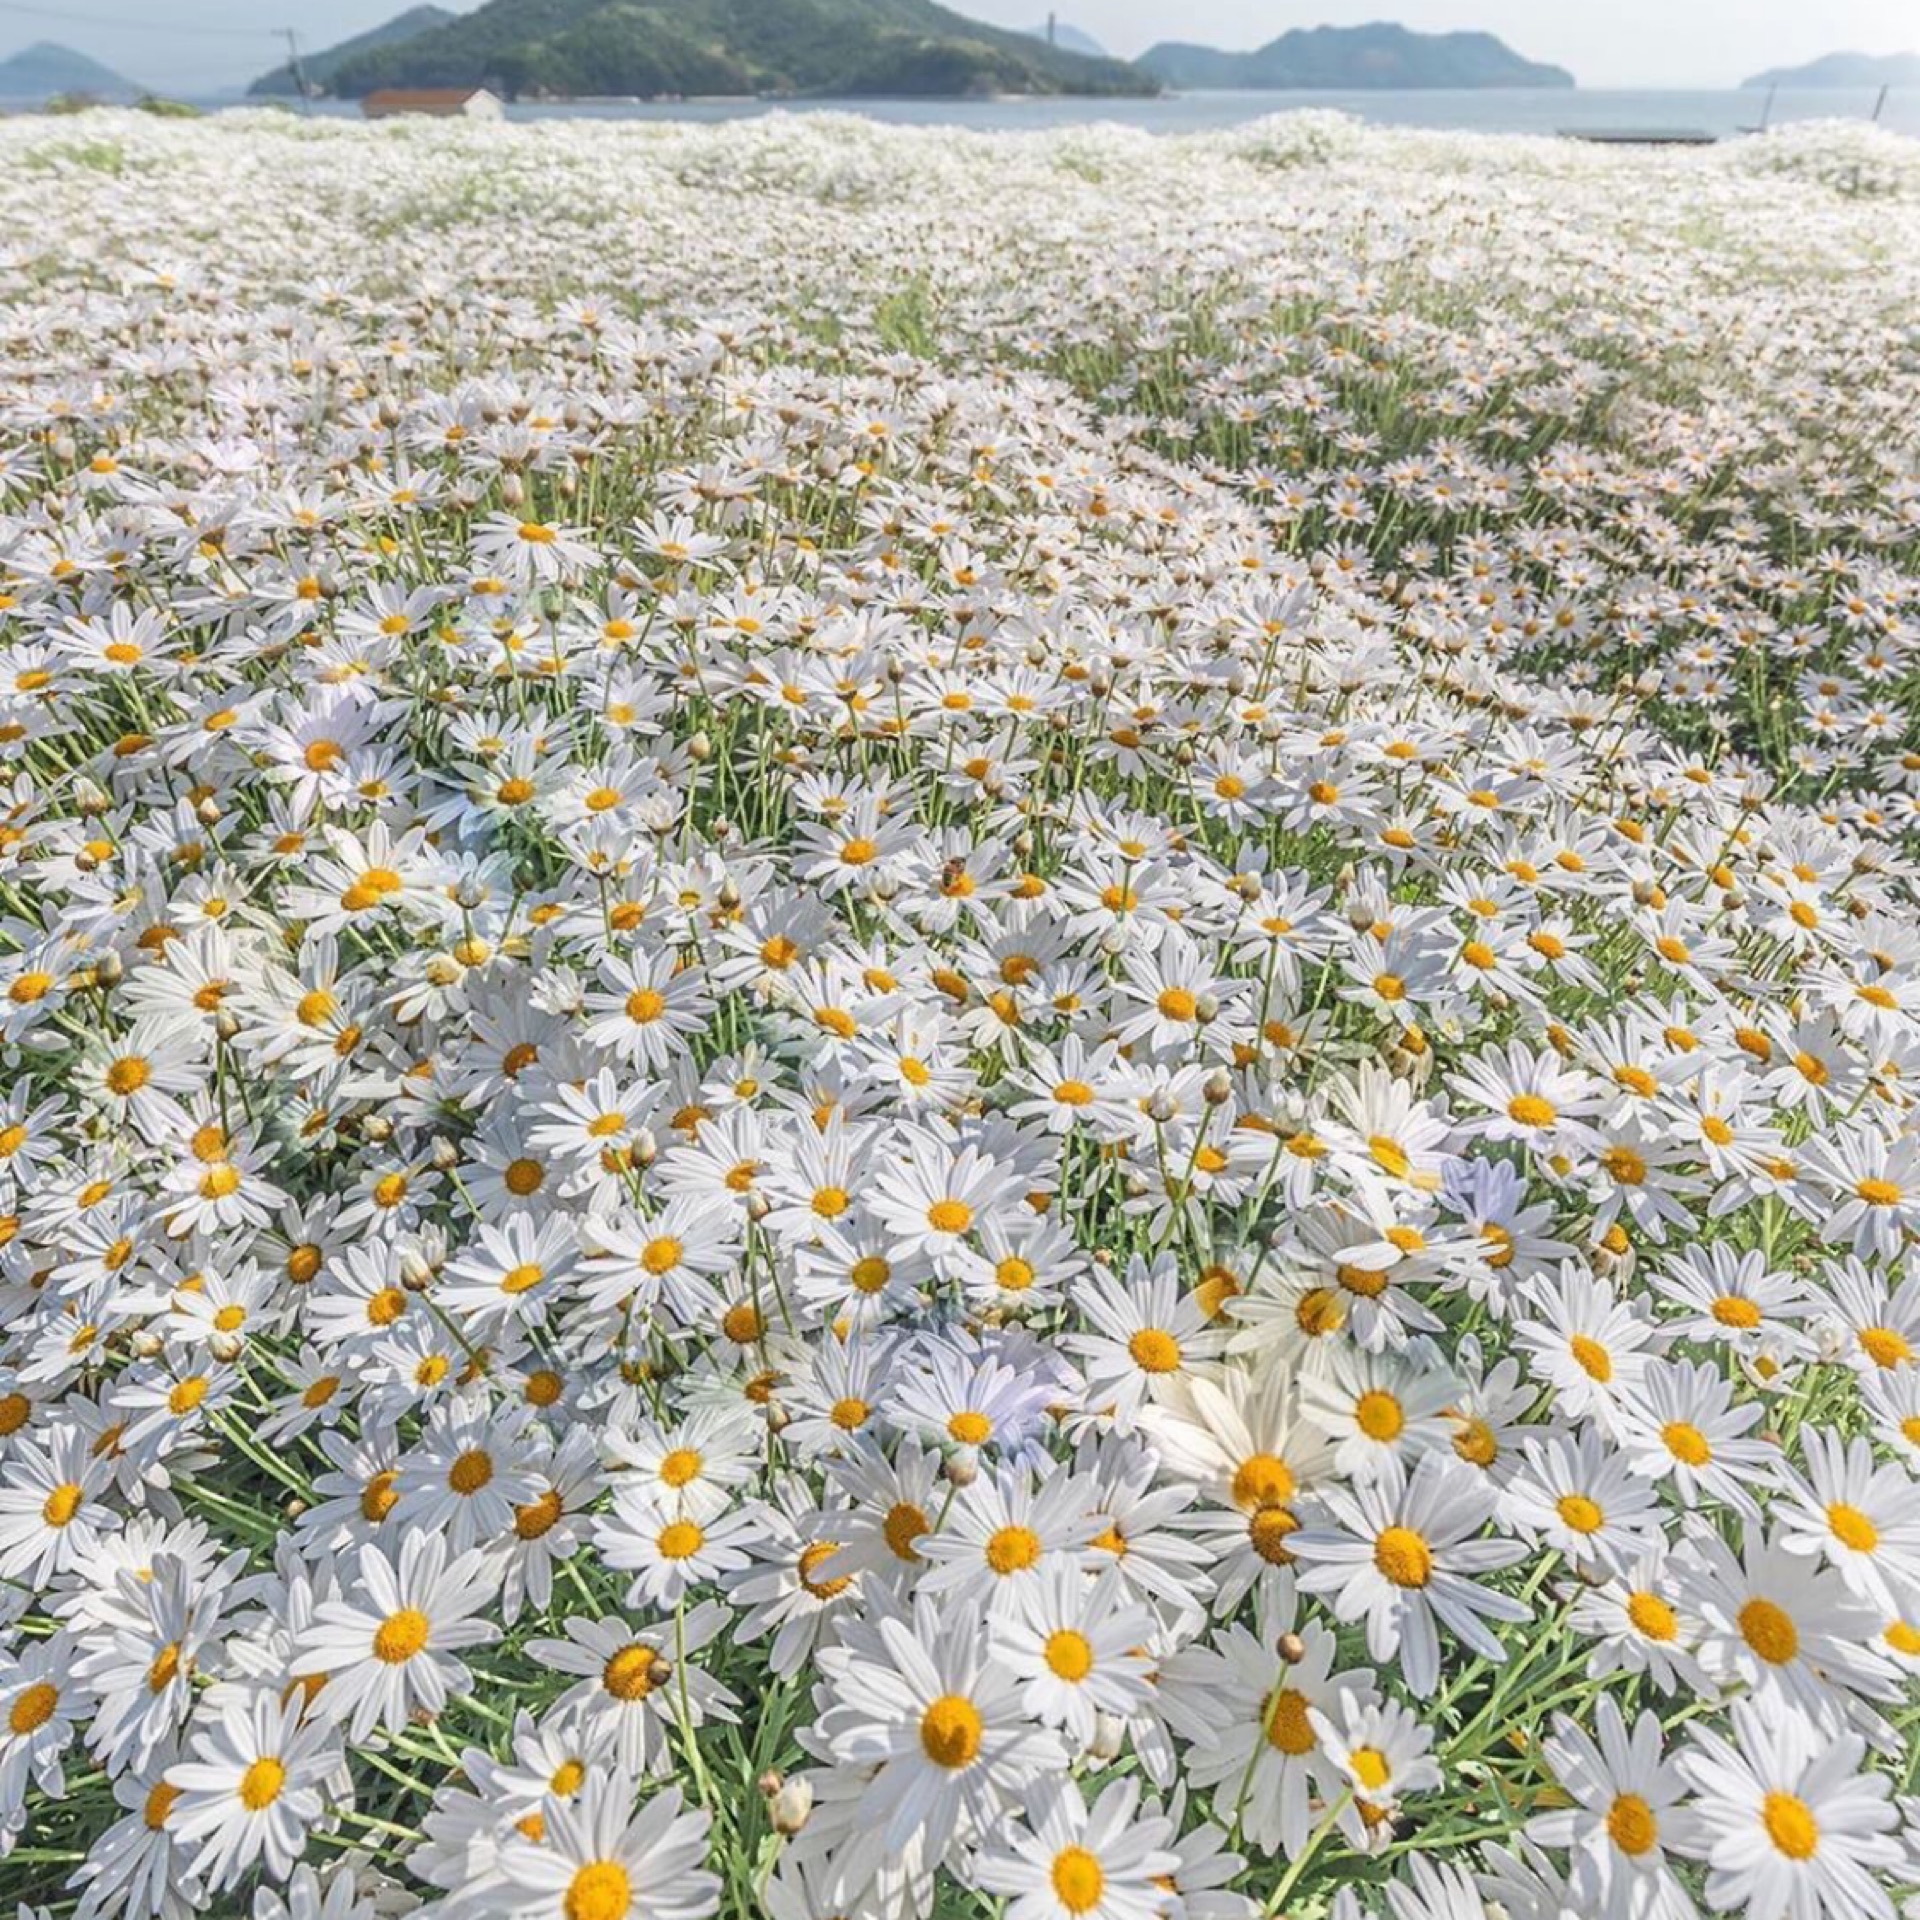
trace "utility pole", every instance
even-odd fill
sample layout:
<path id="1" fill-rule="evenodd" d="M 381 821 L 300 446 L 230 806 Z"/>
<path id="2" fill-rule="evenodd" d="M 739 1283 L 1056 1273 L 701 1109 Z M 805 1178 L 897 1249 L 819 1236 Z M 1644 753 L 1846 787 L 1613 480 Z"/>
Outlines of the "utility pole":
<path id="1" fill-rule="evenodd" d="M 300 54 L 296 29 L 290 26 L 280 30 L 287 42 L 289 50 L 289 63 L 304 112 L 311 115 L 311 97 Z"/>

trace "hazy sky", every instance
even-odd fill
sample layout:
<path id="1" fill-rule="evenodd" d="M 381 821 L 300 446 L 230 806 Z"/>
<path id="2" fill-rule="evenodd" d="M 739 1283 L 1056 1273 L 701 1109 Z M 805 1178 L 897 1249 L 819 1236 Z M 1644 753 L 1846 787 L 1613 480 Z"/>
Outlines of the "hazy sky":
<path id="1" fill-rule="evenodd" d="M 1920 4 L 1915 0 L 1176 0 L 1052 0 L 1061 18 L 1074 22 L 1121 55 L 1134 55 L 1158 38 L 1176 38 L 1234 48 L 1252 48 L 1291 26 L 1391 18 L 1423 31 L 1476 27 L 1496 32 L 1523 55 L 1566 65 L 1586 86 L 1730 86 L 1752 71 L 1842 49 L 1881 53 L 1920 47 Z M 137 82 L 182 90 L 244 81 L 275 61 L 274 27 L 293 25 L 314 48 L 377 24 L 402 9 L 407 0 L 78 0 L 70 8 L 58 0 L 0 1 L 0 54 L 39 38 L 63 41 L 96 56 Z M 1030 26 L 1044 19 L 1049 0 L 948 0 L 959 10 L 1007 25 Z M 464 10 L 478 0 L 442 0 Z"/>

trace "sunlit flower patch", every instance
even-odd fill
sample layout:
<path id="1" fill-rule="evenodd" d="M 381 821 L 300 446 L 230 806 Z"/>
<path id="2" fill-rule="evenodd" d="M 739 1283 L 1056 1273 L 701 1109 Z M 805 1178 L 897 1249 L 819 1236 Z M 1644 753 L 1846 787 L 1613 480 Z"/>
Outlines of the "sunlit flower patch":
<path id="1" fill-rule="evenodd" d="M 1894 137 L 1818 130 L 1681 155 L 1381 132 L 1314 115 L 1178 142 L 1092 129 L 1022 140 L 779 119 L 724 128 L 189 125 L 99 115 L 0 129 L 0 1891 L 76 1920 L 708 1920 L 1246 1920 L 1891 1919 L 1920 1883 L 1920 1123 L 1920 725 L 1920 170 Z"/>

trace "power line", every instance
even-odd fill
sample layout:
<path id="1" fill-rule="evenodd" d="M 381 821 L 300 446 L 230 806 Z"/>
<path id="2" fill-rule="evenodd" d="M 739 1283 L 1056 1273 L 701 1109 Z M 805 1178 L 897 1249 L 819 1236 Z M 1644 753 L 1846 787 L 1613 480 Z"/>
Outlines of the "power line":
<path id="1" fill-rule="evenodd" d="M 61 7 L 24 4 L 22 0 L 0 0 L 0 14 L 25 16 L 77 24 L 111 28 L 126 32 L 142 32 L 170 37 L 187 36 L 259 39 L 280 37 L 280 29 L 171 25 L 148 19 L 142 20 L 80 12 Z"/>

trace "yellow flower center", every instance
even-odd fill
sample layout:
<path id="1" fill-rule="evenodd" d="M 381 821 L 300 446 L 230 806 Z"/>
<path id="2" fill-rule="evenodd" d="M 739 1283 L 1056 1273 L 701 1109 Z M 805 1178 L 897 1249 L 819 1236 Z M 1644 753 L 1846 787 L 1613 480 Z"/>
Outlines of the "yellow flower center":
<path id="1" fill-rule="evenodd" d="M 483 1449 L 471 1449 L 460 1454 L 450 1466 L 447 1477 L 449 1488 L 462 1496 L 470 1496 L 484 1489 L 493 1479 L 494 1467 L 490 1455 Z"/>
<path id="2" fill-rule="evenodd" d="M 262 1756 L 253 1761 L 243 1773 L 238 1789 L 238 1795 L 243 1805 L 251 1812 L 260 1812 L 275 1802 L 285 1787 L 286 1769 L 278 1757 Z"/>
<path id="3" fill-rule="evenodd" d="M 632 1906 L 632 1889 L 629 1876 L 623 1865 L 611 1860 L 597 1860 L 581 1867 L 573 1874 L 563 1898 L 564 1920 L 625 1920 Z"/>
<path id="4" fill-rule="evenodd" d="M 1400 1403 L 1392 1394 L 1378 1389 L 1362 1393 L 1355 1405 L 1355 1420 L 1362 1433 L 1374 1441 L 1384 1443 L 1393 1441 L 1404 1430 L 1405 1418 Z"/>
<path id="5" fill-rule="evenodd" d="M 1577 1334 L 1570 1341 L 1569 1348 L 1573 1358 L 1582 1370 L 1597 1383 L 1606 1384 L 1611 1380 L 1613 1369 L 1611 1357 L 1606 1348 L 1589 1336 Z"/>
<path id="6" fill-rule="evenodd" d="M 1138 1367 L 1149 1374 L 1164 1374 L 1178 1369 L 1182 1361 L 1181 1348 L 1172 1335 L 1157 1328 L 1145 1328 L 1135 1333 L 1129 1342 L 1129 1354 Z"/>
<path id="7" fill-rule="evenodd" d="M 1433 1555 L 1425 1539 L 1414 1529 L 1390 1525 L 1377 1536 L 1374 1551 L 1374 1562 L 1377 1569 L 1392 1584 L 1405 1588 L 1420 1588 L 1427 1584 L 1433 1572 Z"/>
<path id="8" fill-rule="evenodd" d="M 1309 1702 L 1298 1690 L 1283 1688 L 1270 1698 L 1264 1716 L 1265 1738 L 1275 1750 L 1290 1756 L 1301 1756 L 1315 1750 L 1317 1740 L 1308 1718 Z"/>
<path id="9" fill-rule="evenodd" d="M 1800 1648 L 1798 1631 L 1790 1615 L 1775 1603 L 1763 1598 L 1755 1598 L 1748 1601 L 1739 1612 L 1738 1625 L 1743 1638 L 1752 1650 L 1770 1664 L 1779 1665 L 1792 1661 Z"/>
<path id="10" fill-rule="evenodd" d="M 386 1617 L 374 1633 L 373 1650 L 378 1659 L 389 1666 L 403 1664 L 425 1649 L 430 1635 L 430 1621 L 424 1613 L 412 1608 L 403 1608 Z"/>
<path id="11" fill-rule="evenodd" d="M 1652 1809 L 1643 1797 L 1632 1793 L 1623 1793 L 1615 1799 L 1607 1817 L 1608 1835 L 1622 1852 L 1637 1857 L 1650 1851 L 1658 1842 L 1658 1823 Z"/>
<path id="12" fill-rule="evenodd" d="M 1811 1858 L 1818 1849 L 1820 1829 L 1811 1809 L 1799 1797 L 1780 1791 L 1767 1793 L 1763 1804 L 1762 1817 L 1765 1830 L 1774 1847 L 1787 1858 L 1798 1861 Z"/>
<path id="13" fill-rule="evenodd" d="M 678 1448 L 665 1455 L 659 1468 L 660 1478 L 669 1486 L 679 1490 L 691 1483 L 700 1473 L 703 1463 L 702 1455 L 694 1449 Z"/>
<path id="14" fill-rule="evenodd" d="M 678 1520 L 663 1528 L 657 1538 L 657 1546 L 663 1558 L 673 1561 L 689 1559 L 700 1550 L 704 1540 L 703 1530 L 696 1523 L 686 1520 Z"/>
<path id="15" fill-rule="evenodd" d="M 1043 1655 L 1046 1665 L 1055 1676 L 1071 1683 L 1080 1683 L 1091 1670 L 1093 1663 L 1093 1649 L 1086 1637 L 1076 1630 L 1063 1628 L 1052 1632 L 1044 1644 Z"/>
<path id="16" fill-rule="evenodd" d="M 602 1676 L 604 1688 L 616 1698 L 628 1702 L 644 1699 L 653 1689 L 652 1675 L 659 1656 L 654 1648 L 641 1643 L 632 1643 L 616 1651 L 606 1662 Z"/>
<path id="17" fill-rule="evenodd" d="M 922 1747 L 927 1757 L 937 1765 L 950 1770 L 959 1770 L 971 1764 L 978 1755 L 984 1732 L 984 1723 L 978 1710 L 967 1697 L 956 1694 L 943 1695 L 931 1703 L 922 1716 L 920 1734 Z"/>
<path id="18" fill-rule="evenodd" d="M 995 1574 L 1005 1576 L 1028 1570 L 1036 1564 L 1042 1553 L 1041 1538 L 1030 1529 L 1019 1525 L 1009 1525 L 998 1529 L 988 1538 L 984 1555 Z"/>
<path id="19" fill-rule="evenodd" d="M 1105 1874 L 1097 1858 L 1081 1847 L 1068 1847 L 1056 1856 L 1051 1872 L 1052 1887 L 1061 1905 L 1068 1913 L 1077 1915 L 1089 1912 L 1099 1905 L 1105 1888 Z"/>
<path id="20" fill-rule="evenodd" d="M 909 1502 L 900 1502 L 891 1507 L 883 1522 L 882 1532 L 887 1545 L 896 1558 L 909 1563 L 921 1560 L 914 1543 L 930 1530 L 930 1522 L 924 1510 Z"/>
<path id="21" fill-rule="evenodd" d="M 1604 1516 L 1600 1507 L 1587 1496 L 1571 1493 L 1561 1497 L 1557 1503 L 1557 1511 L 1564 1524 L 1581 1535 L 1591 1535 L 1604 1525 Z"/>
<path id="22" fill-rule="evenodd" d="M 1842 1503 L 1834 1503 L 1827 1508 L 1827 1518 L 1834 1537 L 1851 1550 L 1871 1554 L 1878 1544 L 1879 1530 L 1871 1519 L 1858 1508 Z"/>
<path id="23" fill-rule="evenodd" d="M 558 1491 L 550 1488 L 536 1500 L 515 1508 L 514 1531 L 520 1539 L 529 1541 L 541 1538 L 557 1524 L 564 1512 L 564 1503 Z"/>
<path id="24" fill-rule="evenodd" d="M 51 1719 L 58 1705 L 58 1689 L 50 1683 L 42 1681 L 31 1684 L 15 1697 L 9 1712 L 8 1723 L 14 1735 L 25 1736 L 38 1730 Z"/>
<path id="25" fill-rule="evenodd" d="M 1255 1453 L 1242 1461 L 1236 1469 L 1232 1484 L 1232 1497 L 1240 1508 L 1260 1508 L 1283 1505 L 1292 1498 L 1296 1490 L 1296 1479 L 1284 1460 L 1269 1453 Z"/>

